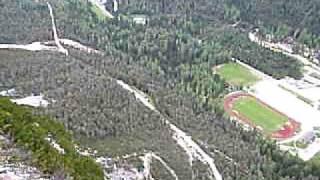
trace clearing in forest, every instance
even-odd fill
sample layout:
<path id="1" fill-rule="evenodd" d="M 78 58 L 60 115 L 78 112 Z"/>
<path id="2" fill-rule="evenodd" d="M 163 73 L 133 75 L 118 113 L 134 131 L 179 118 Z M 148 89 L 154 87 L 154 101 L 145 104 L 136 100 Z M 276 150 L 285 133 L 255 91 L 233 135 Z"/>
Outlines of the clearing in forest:
<path id="1" fill-rule="evenodd" d="M 249 97 L 242 97 L 237 100 L 234 104 L 233 109 L 242 114 L 247 118 L 254 124 L 262 128 L 265 133 L 269 134 L 278 130 L 289 120 L 288 117 L 285 116 L 279 113 L 260 102 L 256 99 L 248 96 Z"/>
<path id="2" fill-rule="evenodd" d="M 248 86 L 253 84 L 259 80 L 259 78 L 254 75 L 254 74 L 250 72 L 250 70 L 244 67 L 237 63 L 228 63 L 223 65 L 217 69 L 217 73 L 224 79 L 229 83 L 232 85 L 239 86 Z"/>
<path id="3" fill-rule="evenodd" d="M 90 8 L 91 8 L 91 10 L 97 17 L 99 21 L 102 21 L 106 19 L 106 17 L 102 11 L 97 5 L 93 4 L 92 4 Z"/>

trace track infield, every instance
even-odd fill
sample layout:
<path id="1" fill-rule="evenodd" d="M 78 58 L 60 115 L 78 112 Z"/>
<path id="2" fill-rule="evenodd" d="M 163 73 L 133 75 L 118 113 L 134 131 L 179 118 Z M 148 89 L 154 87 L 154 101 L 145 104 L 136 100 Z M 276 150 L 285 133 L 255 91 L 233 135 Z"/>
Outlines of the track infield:
<path id="1" fill-rule="evenodd" d="M 234 103 L 233 110 L 240 112 L 247 118 L 251 120 L 255 125 L 261 127 L 265 132 L 270 133 L 271 133 L 281 128 L 281 127 L 290 119 L 285 116 L 281 114 L 266 106 L 252 97 L 248 96 L 246 97 L 242 97 L 235 101 Z"/>
<path id="2" fill-rule="evenodd" d="M 285 139 L 293 136 L 299 128 L 300 124 L 273 108 L 269 106 L 260 100 L 251 95 L 244 93 L 238 92 L 240 93 L 234 93 L 230 95 L 225 98 L 224 107 L 229 114 L 233 117 L 250 126 L 259 130 L 264 134 L 273 138 L 280 139 Z"/>

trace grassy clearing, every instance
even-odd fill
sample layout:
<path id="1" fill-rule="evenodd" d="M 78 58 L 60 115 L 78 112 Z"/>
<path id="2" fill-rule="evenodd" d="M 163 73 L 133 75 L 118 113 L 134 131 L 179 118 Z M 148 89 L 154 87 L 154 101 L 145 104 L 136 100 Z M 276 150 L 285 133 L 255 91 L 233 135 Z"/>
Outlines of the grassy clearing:
<path id="1" fill-rule="evenodd" d="M 251 97 L 244 97 L 246 98 L 242 98 L 235 102 L 234 107 L 235 110 L 241 113 L 249 119 L 257 126 L 263 127 L 263 131 L 269 134 L 278 130 L 289 120 L 286 116 L 282 115 L 259 102 L 255 99 Z"/>
<path id="2" fill-rule="evenodd" d="M 103 21 L 107 18 L 106 17 L 99 8 L 100 7 L 98 7 L 95 5 L 91 5 L 91 11 L 96 14 L 97 17 L 99 21 Z"/>
<path id="3" fill-rule="evenodd" d="M 236 86 L 246 86 L 251 85 L 258 81 L 260 79 L 253 74 L 246 68 L 236 63 L 227 63 L 229 64 L 225 64 L 221 67 L 217 69 L 217 73 L 229 83 Z"/>

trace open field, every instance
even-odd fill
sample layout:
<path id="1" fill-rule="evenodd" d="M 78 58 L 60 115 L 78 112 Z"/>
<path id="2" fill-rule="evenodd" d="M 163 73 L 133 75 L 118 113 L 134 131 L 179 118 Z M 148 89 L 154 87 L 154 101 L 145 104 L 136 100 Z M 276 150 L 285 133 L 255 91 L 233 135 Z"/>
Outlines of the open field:
<path id="1" fill-rule="evenodd" d="M 239 112 L 252 121 L 255 125 L 260 127 L 266 132 L 269 134 L 279 129 L 288 121 L 287 117 L 277 112 L 261 103 L 254 98 L 249 96 L 247 97 L 239 98 L 234 104 L 234 111 L 235 109 L 238 113 Z"/>
<path id="2" fill-rule="evenodd" d="M 266 135 L 276 139 L 286 139 L 294 136 L 296 132 L 299 128 L 300 124 L 275 109 L 274 109 L 260 100 L 249 94 L 241 92 L 237 92 L 229 95 L 225 98 L 224 107 L 229 114 L 229 115 L 233 117 L 243 124 L 249 125 L 251 127 L 256 128 Z"/>
<path id="3" fill-rule="evenodd" d="M 229 63 L 221 66 L 221 67 L 217 69 L 217 73 L 229 83 L 233 85 L 240 86 L 246 86 L 254 84 L 255 82 L 259 80 L 259 78 L 257 77 L 246 68 L 237 63 Z"/>
<path id="4" fill-rule="evenodd" d="M 115 17 L 105 8 L 105 7 L 102 2 L 103 1 L 95 0 L 90 0 L 88 1 L 92 4 L 91 9 L 98 17 L 99 20 L 104 20 L 106 18 L 111 18 L 111 19 Z"/>
<path id="5" fill-rule="evenodd" d="M 95 13 L 99 20 L 102 21 L 106 19 L 106 17 L 103 13 L 99 7 L 93 4 L 91 7 L 91 11 Z"/>

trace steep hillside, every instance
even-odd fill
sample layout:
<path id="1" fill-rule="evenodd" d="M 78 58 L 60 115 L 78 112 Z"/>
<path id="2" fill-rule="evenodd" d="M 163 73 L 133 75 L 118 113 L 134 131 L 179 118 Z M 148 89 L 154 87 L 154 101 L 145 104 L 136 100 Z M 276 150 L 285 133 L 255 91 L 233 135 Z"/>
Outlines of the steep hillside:
<path id="1" fill-rule="evenodd" d="M 50 175 L 55 178 L 65 178 L 70 179 L 71 177 L 77 179 L 103 179 L 103 171 L 92 159 L 79 155 L 74 146 L 71 136 L 64 128 L 61 124 L 43 116 L 32 115 L 30 109 L 24 108 L 14 104 L 5 98 L 0 98 L 0 121 L 1 133 L 10 136 L 7 138 L 12 138 L 12 141 L 29 153 L 29 159 L 31 160 L 25 162 L 33 164 L 45 173 Z M 23 150 L 19 153 L 16 153 L 17 158 L 28 155 L 23 155 Z M 3 164 L 0 168 L 6 168 L 9 164 Z M 16 170 L 9 168 L 9 172 Z M 15 172 L 18 176 L 22 172 Z M 64 167 L 60 167 L 62 163 Z"/>

